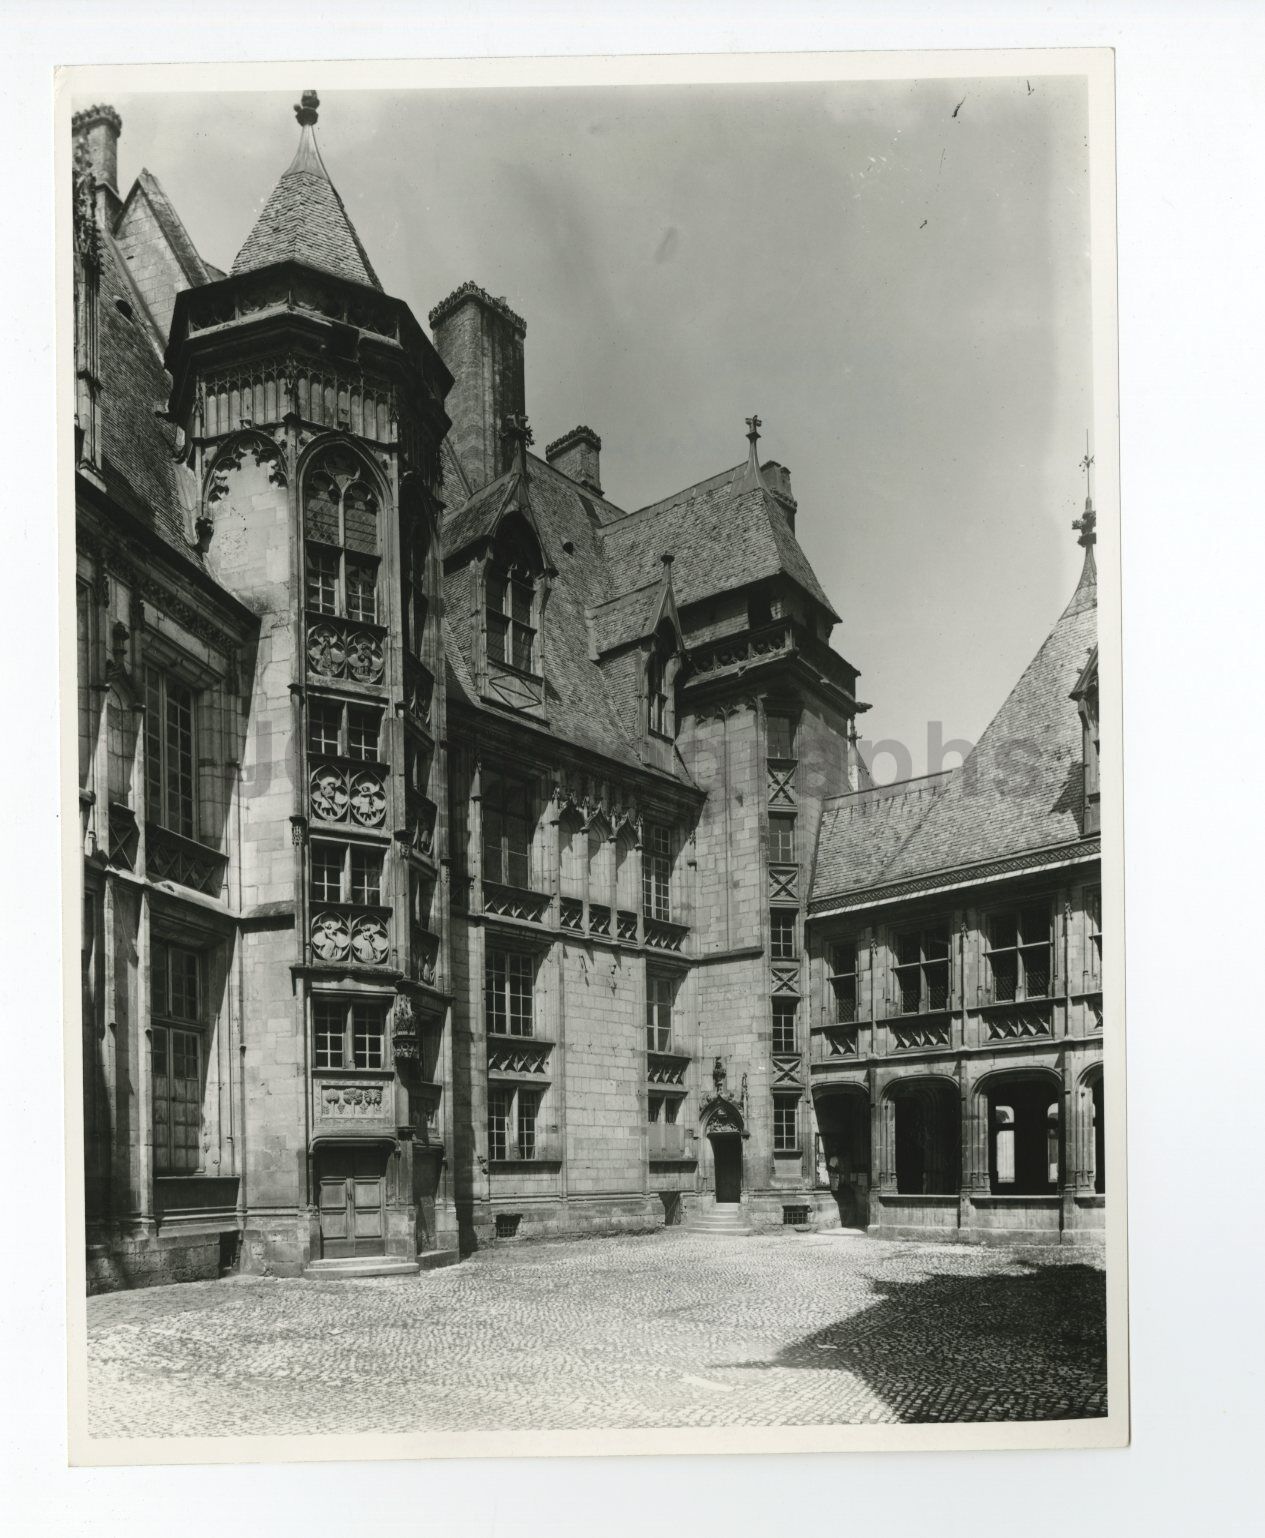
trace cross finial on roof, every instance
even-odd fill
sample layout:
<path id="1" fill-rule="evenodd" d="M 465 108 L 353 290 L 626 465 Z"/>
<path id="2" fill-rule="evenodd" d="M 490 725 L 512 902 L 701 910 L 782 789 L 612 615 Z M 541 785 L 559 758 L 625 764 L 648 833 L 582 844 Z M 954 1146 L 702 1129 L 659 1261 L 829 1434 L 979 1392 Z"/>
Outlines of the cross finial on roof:
<path id="1" fill-rule="evenodd" d="M 302 127 L 314 126 L 318 119 L 319 98 L 315 90 L 308 90 L 303 93 L 300 104 L 296 104 L 294 109 L 297 120 Z"/>
<path id="2" fill-rule="evenodd" d="M 756 415 L 744 419 L 749 430 L 747 436 L 753 447 L 760 437 L 759 429 L 762 424 L 762 420 Z"/>

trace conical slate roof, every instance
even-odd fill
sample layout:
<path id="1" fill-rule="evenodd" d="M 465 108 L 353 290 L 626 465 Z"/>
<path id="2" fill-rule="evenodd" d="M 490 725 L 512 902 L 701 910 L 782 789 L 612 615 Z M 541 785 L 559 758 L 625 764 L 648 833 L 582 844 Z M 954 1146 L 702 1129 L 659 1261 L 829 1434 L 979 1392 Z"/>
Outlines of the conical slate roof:
<path id="1" fill-rule="evenodd" d="M 314 133 L 317 101 L 314 93 L 308 92 L 296 112 L 303 129 L 295 157 L 278 182 L 230 269 L 233 276 L 289 259 L 351 281 L 381 289 L 381 285 L 320 156 Z"/>

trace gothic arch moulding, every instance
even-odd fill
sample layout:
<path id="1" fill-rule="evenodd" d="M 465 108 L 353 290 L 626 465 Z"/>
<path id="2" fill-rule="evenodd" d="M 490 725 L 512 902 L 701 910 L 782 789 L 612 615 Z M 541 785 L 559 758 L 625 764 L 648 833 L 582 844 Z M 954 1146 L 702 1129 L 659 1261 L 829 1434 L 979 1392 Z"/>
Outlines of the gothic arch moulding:
<path id="1" fill-rule="evenodd" d="M 936 1093 L 942 1087 L 951 1090 L 955 1096 L 961 1093 L 958 1079 L 949 1073 L 930 1071 L 916 1071 L 908 1074 L 898 1074 L 883 1085 L 878 1097 L 880 1101 L 892 1099 L 896 1095 L 913 1091 Z"/>
<path id="2" fill-rule="evenodd" d="M 971 1084 L 971 1095 L 976 1096 L 987 1096 L 999 1082 L 1007 1080 L 1044 1080 L 1048 1082 L 1055 1097 L 1061 1098 L 1064 1087 L 1063 1077 L 1058 1068 L 1042 1063 L 1017 1063 L 988 1070 Z"/>
<path id="3" fill-rule="evenodd" d="M 393 504 L 392 488 L 382 468 L 353 438 L 339 432 L 325 432 L 319 434 L 301 450 L 298 459 L 298 483 L 301 488 L 314 468 L 332 474 L 342 488 L 358 479 L 364 480 L 383 505 L 389 506 Z"/>
<path id="4" fill-rule="evenodd" d="M 272 437 L 260 429 L 244 428 L 232 434 L 221 444 L 204 477 L 203 490 L 203 507 L 210 511 L 230 493 L 230 472 L 240 470 L 251 460 L 255 466 L 266 470 L 268 483 L 283 489 L 288 483 L 285 452 Z"/>
<path id="5" fill-rule="evenodd" d="M 743 1077 L 740 1097 L 734 1097 L 726 1091 L 727 1074 L 721 1058 L 716 1057 L 712 1074 L 714 1091 L 702 1099 L 699 1115 L 704 1135 L 736 1135 L 746 1139 L 749 1135 L 745 1117 L 747 1090 L 746 1074 Z"/>

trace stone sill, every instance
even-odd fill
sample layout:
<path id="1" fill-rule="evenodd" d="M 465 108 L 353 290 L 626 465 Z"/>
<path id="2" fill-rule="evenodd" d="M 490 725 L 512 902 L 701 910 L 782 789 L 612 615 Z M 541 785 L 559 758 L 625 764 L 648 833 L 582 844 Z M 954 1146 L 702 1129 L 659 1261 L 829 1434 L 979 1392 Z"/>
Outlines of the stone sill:
<path id="1" fill-rule="evenodd" d="M 1055 1210 L 1062 1206 L 1062 1197 L 1058 1194 L 969 1194 L 968 1198 L 972 1206 L 1017 1207 L 1029 1207 L 1033 1206 Z"/>
<path id="2" fill-rule="evenodd" d="M 948 1207 L 957 1205 L 960 1199 L 957 1193 L 918 1194 L 889 1192 L 879 1192 L 879 1201 L 885 1205 L 923 1205 Z"/>

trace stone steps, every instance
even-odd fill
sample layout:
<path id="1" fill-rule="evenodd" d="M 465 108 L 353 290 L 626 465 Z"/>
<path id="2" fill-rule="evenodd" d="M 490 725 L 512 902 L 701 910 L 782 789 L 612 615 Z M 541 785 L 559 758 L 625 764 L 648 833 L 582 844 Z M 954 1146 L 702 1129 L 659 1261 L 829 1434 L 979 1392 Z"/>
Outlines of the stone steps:
<path id="1" fill-rule="evenodd" d="M 417 1260 L 420 1270 L 425 1271 L 433 1270 L 457 1264 L 460 1259 L 460 1252 L 456 1249 L 445 1249 L 443 1250 L 423 1251 L 418 1255 Z"/>
<path id="2" fill-rule="evenodd" d="M 690 1213 L 680 1226 L 687 1232 L 704 1233 L 720 1236 L 744 1236 L 755 1232 L 746 1221 L 739 1203 L 719 1204 Z"/>
<path id="3" fill-rule="evenodd" d="M 313 1260 L 305 1267 L 302 1274 L 307 1280 L 335 1280 L 416 1275 L 420 1268 L 418 1260 L 392 1256 L 359 1256 Z"/>

